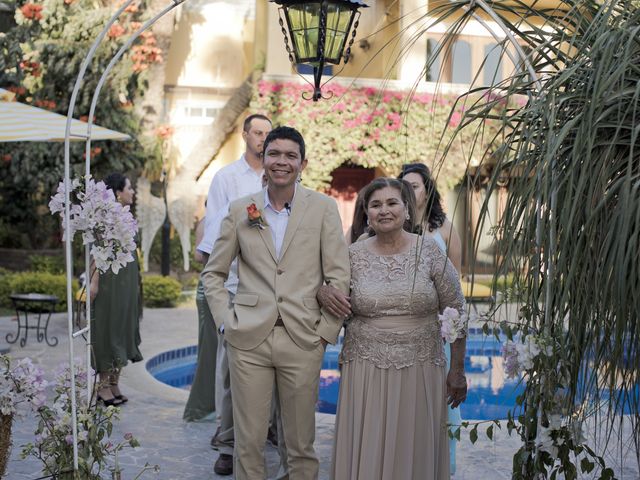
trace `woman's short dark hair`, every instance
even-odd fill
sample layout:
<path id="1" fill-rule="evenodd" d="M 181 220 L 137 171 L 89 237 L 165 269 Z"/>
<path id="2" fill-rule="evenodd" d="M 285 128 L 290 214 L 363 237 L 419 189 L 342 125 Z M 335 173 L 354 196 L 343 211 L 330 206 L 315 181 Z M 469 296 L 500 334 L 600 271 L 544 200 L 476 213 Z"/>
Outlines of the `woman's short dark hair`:
<path id="1" fill-rule="evenodd" d="M 298 144 L 302 161 L 305 161 L 305 143 L 302 134 L 294 128 L 285 126 L 279 126 L 270 131 L 265 140 L 263 146 L 263 157 L 268 146 L 273 140 L 283 139 L 290 140 Z"/>
<path id="2" fill-rule="evenodd" d="M 127 177 L 119 172 L 113 172 L 107 176 L 104 180 L 105 185 L 110 189 L 116 194 L 116 193 L 124 190 L 126 183 Z"/>
<path id="3" fill-rule="evenodd" d="M 397 178 L 402 179 L 409 173 L 416 173 L 421 176 L 426 193 L 426 206 L 424 216 L 426 217 L 422 219 L 416 219 L 416 226 L 419 227 L 426 220 L 430 232 L 439 229 L 443 224 L 446 219 L 446 215 L 443 208 L 441 196 L 427 166 L 421 163 L 403 164 L 400 174 Z"/>
<path id="4" fill-rule="evenodd" d="M 388 187 L 396 189 L 401 192 L 401 198 L 407 209 L 409 216 L 402 227 L 409 232 L 413 232 L 415 223 L 415 195 L 410 184 L 404 180 L 387 177 L 380 177 L 375 179 L 366 186 L 362 198 L 363 207 L 366 212 L 371 197 L 374 192 L 382 189 Z M 372 236 L 376 234 L 369 228 L 369 235 Z"/>

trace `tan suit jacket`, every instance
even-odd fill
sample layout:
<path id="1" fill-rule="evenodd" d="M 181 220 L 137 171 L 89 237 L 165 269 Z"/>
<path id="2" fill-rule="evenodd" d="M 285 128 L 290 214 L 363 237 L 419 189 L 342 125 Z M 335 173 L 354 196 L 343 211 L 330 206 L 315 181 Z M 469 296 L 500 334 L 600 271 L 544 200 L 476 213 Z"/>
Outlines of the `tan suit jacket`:
<path id="1" fill-rule="evenodd" d="M 321 337 L 331 343 L 335 343 L 343 322 L 320 307 L 316 299 L 317 290 L 325 281 L 347 294 L 349 290 L 350 272 L 348 249 L 343 237 L 340 219 L 335 201 L 327 196 L 298 185 L 279 258 L 277 258 L 271 232 L 267 226 L 263 229 L 249 225 L 246 208 L 253 202 L 262 213 L 264 209 L 264 190 L 231 203 L 228 215 L 223 221 L 220 234 L 209 260 L 201 275 L 208 303 L 218 328 L 224 324 L 224 338 L 237 349 L 246 350 L 254 349 L 270 334 L 280 314 L 289 334 L 297 345 L 306 351 L 317 348 Z M 231 305 L 224 285 L 231 263 L 237 255 L 238 262 L 239 287 Z"/>

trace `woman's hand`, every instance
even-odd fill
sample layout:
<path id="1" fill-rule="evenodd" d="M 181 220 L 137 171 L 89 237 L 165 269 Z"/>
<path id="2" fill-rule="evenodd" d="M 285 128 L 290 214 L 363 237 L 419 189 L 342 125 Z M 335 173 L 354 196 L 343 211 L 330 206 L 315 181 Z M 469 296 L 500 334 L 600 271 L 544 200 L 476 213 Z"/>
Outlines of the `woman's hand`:
<path id="1" fill-rule="evenodd" d="M 330 313 L 339 318 L 344 319 L 348 318 L 351 314 L 350 301 L 350 297 L 346 295 L 341 291 L 330 285 L 322 285 L 317 293 L 317 299 L 321 306 L 327 309 Z"/>
<path id="2" fill-rule="evenodd" d="M 463 370 L 457 369 L 450 369 L 447 378 L 447 404 L 454 408 L 458 407 L 461 403 L 465 401 L 467 396 L 467 381 Z"/>

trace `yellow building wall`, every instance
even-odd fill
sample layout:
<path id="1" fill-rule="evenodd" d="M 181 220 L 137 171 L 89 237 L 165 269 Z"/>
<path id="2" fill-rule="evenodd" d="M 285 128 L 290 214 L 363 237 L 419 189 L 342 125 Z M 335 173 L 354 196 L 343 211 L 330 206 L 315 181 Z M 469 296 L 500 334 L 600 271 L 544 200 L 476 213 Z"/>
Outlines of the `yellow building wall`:
<path id="1" fill-rule="evenodd" d="M 286 79 L 297 76 L 287 56 L 278 14 L 278 6 L 267 0 L 194 0 L 179 7 L 170 50 L 167 55 L 165 101 L 168 122 L 174 126 L 175 132 L 172 142 L 172 156 L 177 169 L 200 154 L 193 146 L 214 128 L 213 118 L 238 86 L 256 69 L 262 69 L 267 77 Z M 439 40 L 447 26 L 433 24 L 432 12 L 438 2 L 421 0 L 368 0 L 369 8 L 361 9 L 357 36 L 352 49 L 352 57 L 339 75 L 346 81 L 351 77 L 359 77 L 361 83 L 381 86 L 383 78 L 392 80 L 389 88 L 408 89 L 414 86 L 423 91 L 435 89 L 435 83 L 426 81 L 424 74 L 428 38 Z M 468 42 L 471 47 L 472 77 L 482 65 L 485 45 L 496 42 L 489 31 L 477 22 L 469 22 L 458 39 Z M 212 176 L 220 167 L 238 158 L 244 149 L 238 130 L 225 144 L 198 182 L 199 191 L 205 191 Z M 445 83 L 438 88 L 444 91 L 464 91 L 470 86 L 450 84 L 450 79 L 440 78 Z M 508 60 L 503 66 L 505 77 L 515 66 Z M 494 23 L 489 22 L 490 27 L 499 38 L 503 35 Z M 545 5 L 557 5 L 555 0 L 542 0 Z M 197 118 L 199 111 L 215 113 Z M 337 65 L 333 73 L 343 68 Z"/>
<path id="2" fill-rule="evenodd" d="M 184 3 L 177 14 L 170 49 L 167 56 L 165 84 L 166 121 L 174 127 L 174 133 L 171 142 L 171 158 L 175 172 L 179 172 L 188 162 L 209 162 L 211 158 L 200 158 L 207 154 L 196 146 L 211 135 L 215 118 L 237 88 L 256 67 L 255 42 L 256 26 L 255 7 L 247 1 L 228 0 L 224 1 Z M 200 176 L 197 185 L 199 195 L 206 195 L 213 174 L 221 167 L 237 159 L 243 151 L 244 147 L 240 134 L 236 133 L 229 137 L 207 169 Z"/>

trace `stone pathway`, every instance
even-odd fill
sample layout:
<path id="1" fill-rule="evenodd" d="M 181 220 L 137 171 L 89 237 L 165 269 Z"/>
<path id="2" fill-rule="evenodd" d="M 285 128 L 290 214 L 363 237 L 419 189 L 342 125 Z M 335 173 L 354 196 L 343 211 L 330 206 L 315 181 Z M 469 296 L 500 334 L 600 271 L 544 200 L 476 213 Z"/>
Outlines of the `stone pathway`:
<path id="1" fill-rule="evenodd" d="M 187 423 L 182 421 L 182 412 L 189 392 L 167 386 L 157 381 L 147 372 L 143 361 L 123 369 L 122 388 L 131 400 L 122 408 L 121 420 L 116 426 L 113 437 L 116 441 L 129 431 L 140 441 L 141 447 L 124 451 L 118 459 L 124 468 L 123 479 L 132 480 L 145 464 L 159 465 L 160 473 L 146 472 L 141 479 L 164 479 L 197 480 L 231 478 L 214 475 L 212 468 L 218 454 L 210 448 L 209 441 L 215 429 L 214 423 Z M 482 437 L 472 446 L 466 435 L 458 447 L 456 480 L 488 479 L 493 480 L 509 479 L 513 454 L 519 446 L 517 440 L 507 436 L 505 432 L 497 431 L 492 442 Z M 197 343 L 197 318 L 195 308 L 146 309 L 141 329 L 143 355 L 146 360 L 161 352 Z M 28 344 L 23 348 L 16 344 L 12 345 L 10 355 L 15 358 L 30 357 L 49 373 L 62 363 L 68 361 L 66 323 L 66 315 L 58 314 L 51 319 L 50 334 L 58 337 L 60 343 L 55 347 L 38 344 L 34 336 L 30 336 Z M 32 440 L 36 422 L 32 416 L 15 421 L 13 432 L 13 449 L 5 478 L 12 480 L 34 480 L 41 476 L 40 463 L 34 459 L 20 459 L 20 446 Z M 321 463 L 320 479 L 328 480 L 330 470 L 334 415 L 317 414 L 316 450 Z M 620 480 L 639 480 L 638 464 L 630 444 L 627 455 L 617 459 L 614 466 Z M 9 316 L 0 319 L 0 350 L 4 345 L 6 332 L 15 331 L 15 324 Z M 270 476 L 276 472 L 278 459 L 277 450 L 267 445 L 266 454 Z M 83 355 L 82 341 L 74 340 L 77 358 Z"/>

